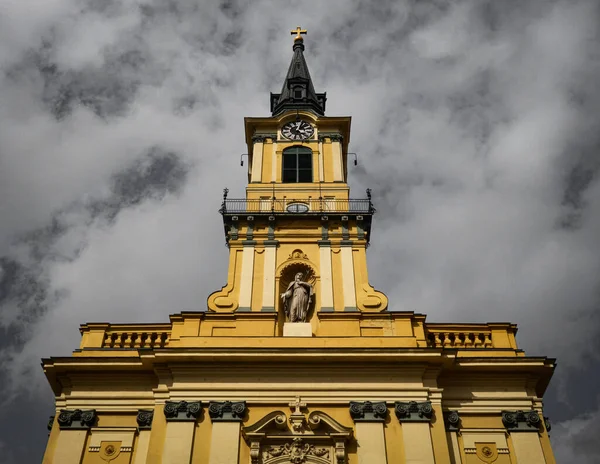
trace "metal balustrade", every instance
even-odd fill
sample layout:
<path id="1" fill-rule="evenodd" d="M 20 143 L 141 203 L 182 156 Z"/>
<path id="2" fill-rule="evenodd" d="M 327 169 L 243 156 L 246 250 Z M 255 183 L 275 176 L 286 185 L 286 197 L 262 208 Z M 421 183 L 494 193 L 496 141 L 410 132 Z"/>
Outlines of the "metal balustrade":
<path id="1" fill-rule="evenodd" d="M 219 211 L 224 214 L 264 213 L 279 214 L 305 214 L 338 213 L 361 214 L 372 214 L 376 211 L 372 203 L 370 189 L 367 190 L 367 199 L 345 199 L 325 198 L 293 199 L 288 198 L 282 199 L 275 198 L 263 199 L 227 199 L 228 190 L 225 188 L 222 205 Z"/>

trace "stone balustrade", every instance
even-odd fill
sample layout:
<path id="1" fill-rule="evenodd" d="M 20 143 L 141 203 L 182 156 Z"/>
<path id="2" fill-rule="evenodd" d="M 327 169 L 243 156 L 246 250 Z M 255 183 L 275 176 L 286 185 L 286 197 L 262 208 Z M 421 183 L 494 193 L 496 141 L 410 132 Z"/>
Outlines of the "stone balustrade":
<path id="1" fill-rule="evenodd" d="M 427 323 L 422 316 L 411 313 L 394 313 L 370 314 L 367 319 L 358 312 L 354 314 L 342 313 L 346 327 L 353 327 L 348 325 L 350 317 L 355 319 L 356 327 L 360 328 L 354 336 L 363 338 L 367 344 L 374 336 L 362 336 L 364 329 L 375 327 L 381 331 L 380 338 L 389 340 L 386 344 L 390 346 L 395 342 L 405 347 L 415 346 L 469 350 L 470 349 L 499 349 L 518 350 L 515 337 L 517 325 L 507 323 L 463 324 Z M 171 315 L 171 323 L 143 324 L 123 324 L 91 323 L 82 325 L 80 329 L 82 334 L 81 349 L 145 349 L 172 347 L 193 347 L 211 343 L 220 343 L 221 336 L 214 335 L 212 330 L 215 324 L 223 325 L 224 321 L 209 313 L 187 313 L 180 315 Z M 256 332 L 251 331 L 243 325 L 252 315 L 240 312 L 239 321 L 226 322 L 232 336 L 255 336 Z M 266 313 L 257 313 L 263 325 L 274 324 L 271 319 L 264 319 Z M 314 345 L 319 345 L 320 333 L 316 331 Z M 274 333 L 268 327 L 263 333 Z M 274 340 L 280 338 L 269 335 Z M 208 339 L 215 340 L 208 343 Z"/>
<path id="2" fill-rule="evenodd" d="M 428 338 L 428 345 L 433 347 L 454 348 L 488 348 L 493 346 L 491 338 L 491 331 L 441 331 L 435 330 L 433 331 L 429 331 Z"/>
<path id="3" fill-rule="evenodd" d="M 80 330 L 82 337 L 80 348 L 85 349 L 101 348 L 104 349 L 111 349 L 127 348 L 132 349 L 155 348 L 163 348 L 168 346 L 171 336 L 172 328 L 171 324 L 117 324 L 95 323 L 81 325 Z"/>
<path id="4" fill-rule="evenodd" d="M 159 332 L 133 332 L 107 331 L 105 334 L 102 348 L 162 348 L 167 346 L 169 340 L 170 332 L 165 331 Z"/>
<path id="5" fill-rule="evenodd" d="M 448 324 L 428 323 L 426 326 L 426 335 L 428 346 L 439 348 L 506 348 L 517 349 L 515 338 L 516 328 L 515 324 L 500 323 L 478 324 Z"/>

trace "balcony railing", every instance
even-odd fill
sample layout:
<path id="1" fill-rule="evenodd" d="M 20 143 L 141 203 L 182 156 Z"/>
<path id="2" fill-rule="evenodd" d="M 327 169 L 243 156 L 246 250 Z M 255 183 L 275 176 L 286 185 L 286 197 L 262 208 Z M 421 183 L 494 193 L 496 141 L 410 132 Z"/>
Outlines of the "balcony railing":
<path id="1" fill-rule="evenodd" d="M 224 214 L 264 213 L 279 214 L 317 214 L 338 213 L 361 214 L 372 214 L 376 211 L 372 203 L 370 189 L 367 190 L 367 199 L 331 199 L 327 198 L 295 199 L 291 199 L 287 198 L 283 199 L 274 198 L 264 199 L 227 199 L 228 190 L 225 188 L 222 205 L 219 211 Z"/>

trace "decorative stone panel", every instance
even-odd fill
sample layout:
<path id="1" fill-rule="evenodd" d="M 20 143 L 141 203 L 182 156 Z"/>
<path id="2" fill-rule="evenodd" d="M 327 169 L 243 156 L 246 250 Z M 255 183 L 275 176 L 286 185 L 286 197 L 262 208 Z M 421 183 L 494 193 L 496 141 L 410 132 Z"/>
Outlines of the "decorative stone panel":
<path id="1" fill-rule="evenodd" d="M 395 402 L 395 413 L 400 422 L 430 422 L 433 415 L 433 409 L 430 401 L 419 402 L 411 401 L 409 402 Z"/>
<path id="2" fill-rule="evenodd" d="M 68 410 L 64 409 L 60 411 L 57 421 L 61 430 L 69 429 L 72 430 L 90 429 L 95 423 L 97 419 L 96 410 L 80 410 L 82 409 Z"/>
<path id="3" fill-rule="evenodd" d="M 167 401 L 164 407 L 164 413 L 167 421 L 195 421 L 200 416 L 202 405 L 200 401 L 191 402 L 183 401 L 177 402 L 171 401 Z"/>
<path id="4" fill-rule="evenodd" d="M 388 415 L 388 410 L 385 402 L 372 402 L 368 401 L 362 402 L 357 402 L 351 401 L 349 407 L 350 415 L 355 422 L 384 422 Z"/>
<path id="5" fill-rule="evenodd" d="M 137 421 L 139 430 L 147 430 L 151 429 L 153 418 L 154 410 L 139 409 L 137 416 Z"/>
<path id="6" fill-rule="evenodd" d="M 213 422 L 218 421 L 241 422 L 245 415 L 247 410 L 245 401 L 232 402 L 230 401 L 226 401 L 222 402 L 209 402 L 208 412 L 210 417 Z"/>
<path id="7" fill-rule="evenodd" d="M 537 411 L 533 410 L 527 411 L 518 410 L 516 411 L 502 411 L 502 421 L 508 431 L 517 431 L 515 432 L 526 431 L 536 432 L 541 430 L 542 421 Z"/>

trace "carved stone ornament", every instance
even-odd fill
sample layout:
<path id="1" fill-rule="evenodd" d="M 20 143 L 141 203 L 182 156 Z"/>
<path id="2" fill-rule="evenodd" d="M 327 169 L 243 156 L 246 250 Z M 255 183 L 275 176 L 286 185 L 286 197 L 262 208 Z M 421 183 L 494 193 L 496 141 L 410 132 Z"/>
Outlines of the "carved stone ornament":
<path id="1" fill-rule="evenodd" d="M 490 464 L 494 462 L 498 459 L 499 454 L 496 443 L 475 443 L 476 450 L 476 454 L 479 459 L 484 462 Z"/>
<path id="2" fill-rule="evenodd" d="M 533 410 L 527 411 L 518 410 L 516 411 L 502 411 L 502 422 L 509 431 L 527 431 L 536 432 L 540 430 L 542 423 L 542 421 L 537 411 Z"/>
<path id="3" fill-rule="evenodd" d="M 349 410 L 352 418 L 355 422 L 384 422 L 388 415 L 388 410 L 385 402 L 372 402 L 368 401 L 362 402 L 354 402 L 350 402 Z"/>
<path id="4" fill-rule="evenodd" d="M 241 422 L 246 414 L 246 405 L 245 401 L 234 402 L 228 401 L 222 402 L 209 402 L 208 412 L 211 419 L 214 422 L 218 421 Z"/>
<path id="5" fill-rule="evenodd" d="M 288 256 L 288 260 L 297 259 L 308 259 L 308 257 L 302 250 L 298 249 L 296 249 Z"/>
<path id="6" fill-rule="evenodd" d="M 419 402 L 411 401 L 409 402 L 395 402 L 395 413 L 400 422 L 430 422 L 433 415 L 433 409 L 430 401 Z"/>
<path id="7" fill-rule="evenodd" d="M 461 426 L 461 419 L 457 411 L 448 411 L 444 416 L 446 428 L 447 431 L 458 431 Z"/>
<path id="8" fill-rule="evenodd" d="M 306 443 L 300 437 L 296 437 L 291 440 L 293 441 L 280 445 L 274 445 L 266 448 L 263 452 L 263 461 L 266 462 L 270 459 L 282 456 L 286 458 L 289 463 L 294 464 L 301 464 L 306 462 L 309 456 L 322 457 L 328 462 L 329 460 L 330 449 L 325 447 L 316 447 L 312 444 Z"/>
<path id="9" fill-rule="evenodd" d="M 95 424 L 97 417 L 96 410 L 80 410 L 82 409 L 69 410 L 63 409 L 58 416 L 57 421 L 61 430 L 66 429 L 88 429 Z"/>
<path id="10" fill-rule="evenodd" d="M 251 464 L 301 464 L 305 463 L 326 464 L 347 464 L 346 445 L 352 436 L 352 429 L 342 425 L 326 414 L 320 411 L 312 411 L 304 420 L 307 426 L 297 430 L 291 426 L 286 415 L 283 411 L 274 411 L 252 425 L 242 428 L 242 434 L 250 448 Z M 294 412 L 293 416 L 302 415 L 302 412 Z"/>
<path id="11" fill-rule="evenodd" d="M 171 401 L 167 401 L 164 407 L 164 413 L 167 421 L 195 421 L 200 415 L 202 405 L 200 401 L 191 402 L 183 401 L 177 402 Z"/>
<path id="12" fill-rule="evenodd" d="M 153 418 L 154 411 L 150 409 L 138 409 L 137 420 L 139 430 L 147 430 L 151 429 Z"/>

